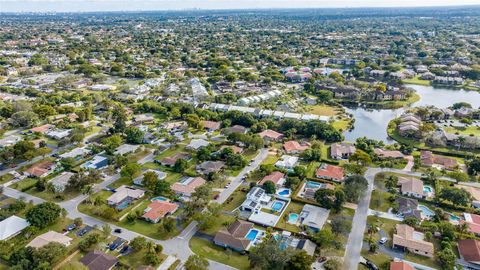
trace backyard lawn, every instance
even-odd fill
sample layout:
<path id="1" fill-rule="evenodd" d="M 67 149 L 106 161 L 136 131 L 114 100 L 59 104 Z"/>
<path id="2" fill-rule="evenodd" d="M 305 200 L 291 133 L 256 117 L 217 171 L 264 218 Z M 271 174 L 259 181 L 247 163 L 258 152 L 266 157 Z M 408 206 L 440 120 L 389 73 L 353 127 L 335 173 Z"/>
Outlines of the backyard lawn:
<path id="1" fill-rule="evenodd" d="M 246 198 L 246 195 L 248 191 L 248 189 L 244 187 L 240 186 L 240 187 L 236 189 L 228 199 L 222 204 L 223 208 L 223 210 L 228 211 L 232 211 L 239 207 L 243 202 Z"/>
<path id="2" fill-rule="evenodd" d="M 299 203 L 291 201 L 284 213 L 284 215 L 280 219 L 276 225 L 276 227 L 281 228 L 281 229 L 296 233 L 300 232 L 301 230 L 298 226 L 287 222 L 290 213 L 295 213 L 299 215 L 303 208 L 304 204 Z"/>
<path id="3" fill-rule="evenodd" d="M 248 257 L 237 252 L 231 251 L 227 251 L 223 248 L 215 245 L 210 241 L 200 238 L 196 237 L 192 237 L 189 243 L 191 250 L 198 255 L 204 258 L 216 261 L 236 268 L 242 270 L 250 269 L 249 264 Z"/>

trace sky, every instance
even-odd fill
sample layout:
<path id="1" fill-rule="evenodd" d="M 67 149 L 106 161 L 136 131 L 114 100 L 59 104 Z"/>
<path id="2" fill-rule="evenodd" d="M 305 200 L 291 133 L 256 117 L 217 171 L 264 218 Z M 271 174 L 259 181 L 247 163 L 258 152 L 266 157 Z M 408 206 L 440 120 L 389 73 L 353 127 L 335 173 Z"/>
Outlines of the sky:
<path id="1" fill-rule="evenodd" d="M 207 9 L 253 9 L 260 8 L 264 9 L 269 8 L 331 8 L 354 7 L 404 7 L 427 6 L 477 5 L 480 5 L 480 0 L 377 0 L 0 0 L 0 12 L 48 12 L 52 11 L 61 12 L 115 11 L 134 11 L 157 10 Z"/>

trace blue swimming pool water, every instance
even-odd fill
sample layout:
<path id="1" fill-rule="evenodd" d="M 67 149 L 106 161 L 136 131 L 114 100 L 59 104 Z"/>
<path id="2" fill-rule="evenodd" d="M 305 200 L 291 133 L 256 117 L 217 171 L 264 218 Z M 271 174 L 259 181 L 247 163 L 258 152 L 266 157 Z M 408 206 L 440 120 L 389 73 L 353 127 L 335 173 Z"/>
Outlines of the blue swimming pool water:
<path id="1" fill-rule="evenodd" d="M 460 217 L 456 216 L 457 215 L 450 214 L 450 220 L 455 221 L 460 221 L 461 220 Z"/>
<path id="2" fill-rule="evenodd" d="M 322 183 L 319 183 L 311 181 L 307 181 L 306 186 L 308 188 L 312 188 L 312 189 L 316 188 L 320 188 L 321 184 Z"/>
<path id="3" fill-rule="evenodd" d="M 274 202 L 273 203 L 271 209 L 277 212 L 281 211 L 285 203 L 280 201 L 276 201 Z"/>
<path id="4" fill-rule="evenodd" d="M 248 234 L 247 233 L 246 238 L 250 240 L 251 241 L 253 241 L 255 239 L 259 232 L 258 230 L 253 229 L 251 230 L 250 230 Z"/>
<path id="5" fill-rule="evenodd" d="M 285 196 L 290 195 L 290 190 L 288 189 L 283 189 L 285 190 L 281 190 L 278 194 L 282 196 Z"/>
<path id="6" fill-rule="evenodd" d="M 127 199 L 126 201 L 124 201 L 121 203 L 116 207 L 118 210 L 122 210 L 128 207 L 130 203 Z"/>
<path id="7" fill-rule="evenodd" d="M 427 207 L 423 205 L 419 205 L 418 208 L 418 209 L 422 211 L 425 216 L 431 217 L 435 215 L 435 213 Z"/>
<path id="8" fill-rule="evenodd" d="M 168 201 L 168 199 L 164 197 L 156 197 L 151 199 L 152 203 L 154 201 Z"/>
<path id="9" fill-rule="evenodd" d="M 433 190 L 432 187 L 428 186 L 424 186 L 423 188 L 423 192 L 426 193 L 432 193 Z"/>
<path id="10" fill-rule="evenodd" d="M 298 219 L 299 215 L 295 213 L 291 213 L 289 214 L 288 223 L 295 224 L 296 224 Z"/>

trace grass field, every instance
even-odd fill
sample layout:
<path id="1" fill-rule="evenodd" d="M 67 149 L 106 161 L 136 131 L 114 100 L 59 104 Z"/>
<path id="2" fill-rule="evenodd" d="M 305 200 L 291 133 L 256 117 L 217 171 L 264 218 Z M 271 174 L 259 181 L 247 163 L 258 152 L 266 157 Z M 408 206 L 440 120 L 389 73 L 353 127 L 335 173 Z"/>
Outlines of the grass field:
<path id="1" fill-rule="evenodd" d="M 418 76 L 413 77 L 415 78 L 410 79 L 406 79 L 402 80 L 402 83 L 405 84 L 411 84 L 420 85 L 429 86 L 431 84 L 429 80 L 423 80 Z"/>
<path id="2" fill-rule="evenodd" d="M 468 136 L 472 135 L 476 136 L 480 136 L 480 127 L 472 126 L 468 126 L 470 127 L 462 127 L 464 128 L 456 127 L 448 127 L 444 128 L 445 131 L 449 133 L 451 133 Z"/>
<path id="3" fill-rule="evenodd" d="M 242 270 L 250 269 L 249 264 L 248 257 L 237 252 L 231 251 L 227 251 L 223 248 L 215 245 L 211 242 L 207 240 L 200 238 L 196 237 L 192 237 L 189 243 L 191 250 L 198 255 L 202 257 L 228 265 L 236 268 Z"/>
<path id="4" fill-rule="evenodd" d="M 338 111 L 338 110 L 336 107 L 330 106 L 324 104 L 320 104 L 318 105 L 309 105 L 305 108 L 307 113 L 309 113 L 324 116 L 333 116 L 337 115 Z"/>

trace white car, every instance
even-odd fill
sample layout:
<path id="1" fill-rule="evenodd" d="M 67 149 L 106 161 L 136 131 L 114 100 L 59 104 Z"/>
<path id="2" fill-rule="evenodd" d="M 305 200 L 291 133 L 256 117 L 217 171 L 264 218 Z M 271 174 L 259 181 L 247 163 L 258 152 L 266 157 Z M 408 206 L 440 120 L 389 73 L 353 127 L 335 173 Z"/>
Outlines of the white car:
<path id="1" fill-rule="evenodd" d="M 388 241 L 387 237 L 383 237 L 379 240 L 379 244 L 383 245 L 384 244 Z"/>

